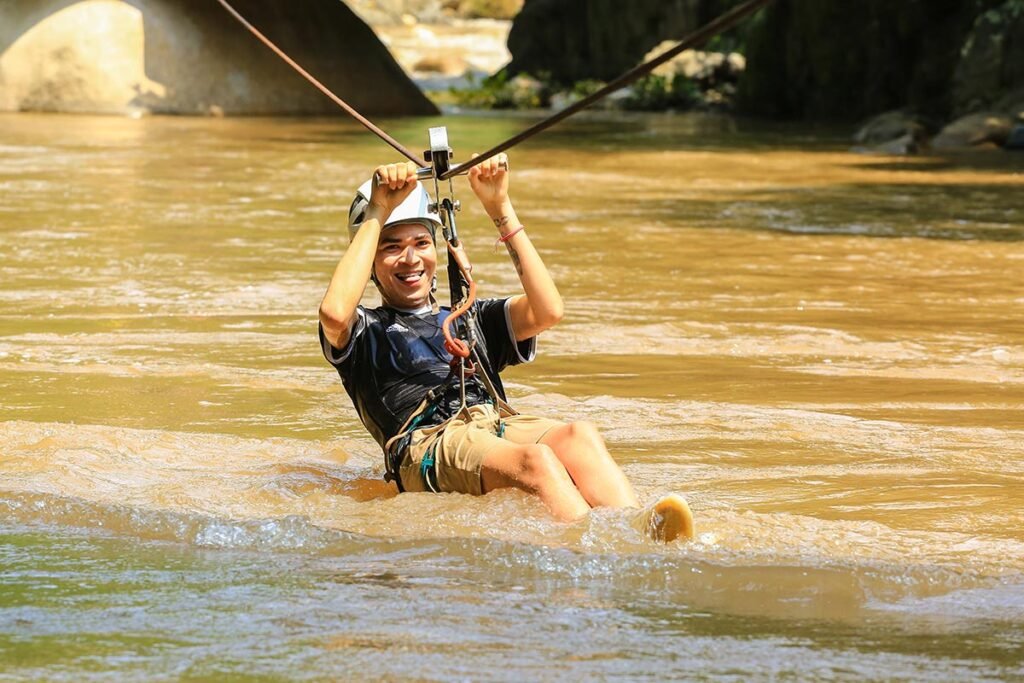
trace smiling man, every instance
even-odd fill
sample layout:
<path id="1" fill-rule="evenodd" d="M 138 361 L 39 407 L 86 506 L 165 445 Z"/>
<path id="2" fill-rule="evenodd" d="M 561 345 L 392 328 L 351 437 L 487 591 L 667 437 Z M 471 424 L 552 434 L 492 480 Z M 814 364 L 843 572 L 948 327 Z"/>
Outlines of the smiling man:
<path id="1" fill-rule="evenodd" d="M 469 183 L 505 244 L 521 280 L 523 293 L 507 298 L 482 300 L 474 304 L 480 366 L 466 381 L 464 410 L 458 379 L 452 375 L 441 327 L 450 309 L 437 307 L 433 294 L 437 264 L 435 234 L 441 220 L 430 208 L 430 198 L 416 180 L 414 163 L 380 166 L 374 174 L 383 182 L 368 182 L 360 188 L 349 214 L 350 247 L 339 262 L 320 307 L 320 339 L 326 359 L 337 369 L 364 425 L 385 451 L 387 471 L 401 491 L 456 492 L 479 495 L 502 487 L 516 487 L 539 497 L 559 520 L 574 520 L 597 506 L 622 508 L 638 506 L 632 487 L 607 450 L 595 426 L 584 422 L 567 423 L 515 413 L 504 408 L 505 396 L 499 373 L 506 367 L 533 359 L 538 335 L 562 319 L 563 301 L 545 266 L 518 219 L 508 195 L 509 176 L 503 153 L 470 169 Z M 652 533 L 669 541 L 676 535 L 692 536 L 692 520 L 682 498 L 654 513 Z M 377 285 L 383 304 L 371 310 L 358 304 L 369 280 Z M 486 373 L 500 402 L 490 394 L 479 374 Z"/>

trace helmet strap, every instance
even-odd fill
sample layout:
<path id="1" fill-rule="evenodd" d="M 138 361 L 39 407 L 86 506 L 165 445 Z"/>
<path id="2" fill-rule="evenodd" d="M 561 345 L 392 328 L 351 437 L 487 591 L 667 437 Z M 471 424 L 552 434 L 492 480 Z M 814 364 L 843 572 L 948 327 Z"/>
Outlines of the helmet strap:
<path id="1" fill-rule="evenodd" d="M 433 277 L 430 292 L 428 297 L 432 312 L 435 316 L 439 313 L 440 307 L 436 298 L 435 294 L 437 290 L 437 277 L 435 273 Z"/>

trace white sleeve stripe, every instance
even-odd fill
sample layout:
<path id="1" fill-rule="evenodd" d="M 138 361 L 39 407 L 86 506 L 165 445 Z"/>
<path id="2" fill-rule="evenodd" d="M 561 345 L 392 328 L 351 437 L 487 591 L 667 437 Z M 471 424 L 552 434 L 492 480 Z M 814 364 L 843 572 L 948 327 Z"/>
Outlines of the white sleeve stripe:
<path id="1" fill-rule="evenodd" d="M 520 353 L 519 344 L 515 337 L 515 331 L 512 324 L 510 309 L 511 297 L 505 300 L 503 305 L 506 324 L 508 331 L 510 340 L 520 363 L 527 363 L 532 361 L 536 357 L 537 340 L 536 336 L 528 339 L 529 347 L 526 358 Z"/>
<path id="2" fill-rule="evenodd" d="M 365 324 L 364 318 L 364 314 L 361 308 L 357 308 L 357 317 L 345 348 L 340 350 L 340 355 L 335 354 L 336 349 L 330 344 L 325 335 L 322 338 L 322 349 L 325 356 L 331 364 L 336 365 L 341 363 L 346 360 L 351 353 L 354 347 L 354 340 L 357 335 Z"/>

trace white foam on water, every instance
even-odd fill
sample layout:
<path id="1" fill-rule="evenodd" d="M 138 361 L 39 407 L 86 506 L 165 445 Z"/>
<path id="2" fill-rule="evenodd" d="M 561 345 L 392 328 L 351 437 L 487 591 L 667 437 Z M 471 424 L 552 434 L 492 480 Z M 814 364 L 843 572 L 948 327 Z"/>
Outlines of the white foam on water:
<path id="1" fill-rule="evenodd" d="M 630 514 L 599 510 L 575 524 L 556 524 L 536 500 L 512 490 L 481 497 L 423 494 L 394 495 L 394 488 L 381 482 L 377 450 L 353 443 L 310 442 L 298 439 L 260 439 L 104 427 L 8 422 L 3 425 L 3 497 L 9 510 L 27 521 L 110 529 L 147 538 L 163 538 L 208 547 L 322 551 L 341 535 L 417 543 L 432 539 L 469 539 L 500 544 L 488 560 L 519 571 L 527 568 L 576 578 L 635 571 L 690 572 L 694 567 L 723 586 L 752 581 L 750 572 L 781 572 L 774 580 L 798 593 L 819 584 L 798 577 L 812 571 L 842 578 L 832 589 L 845 605 L 872 598 L 893 602 L 909 596 L 925 596 L 1024 575 L 1024 543 L 975 534 L 901 529 L 877 523 L 745 510 L 712 491 L 723 482 L 719 473 L 709 481 L 695 475 L 689 484 L 702 492 L 690 500 L 697 513 L 699 537 L 695 543 L 655 546 L 636 529 Z M 644 499 L 653 499 L 660 485 L 632 469 Z M 772 588 L 772 604 L 787 595 Z"/>

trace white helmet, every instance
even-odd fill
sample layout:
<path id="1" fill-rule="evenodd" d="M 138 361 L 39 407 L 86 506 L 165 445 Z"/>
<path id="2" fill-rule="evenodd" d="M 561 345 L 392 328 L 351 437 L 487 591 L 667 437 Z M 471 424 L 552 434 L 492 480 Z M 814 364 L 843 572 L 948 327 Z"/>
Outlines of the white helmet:
<path id="1" fill-rule="evenodd" d="M 422 224 L 429 229 L 432 237 L 436 240 L 435 232 L 437 227 L 442 225 L 439 214 L 435 211 L 430 210 L 431 198 L 422 184 L 418 183 L 409 195 L 391 214 L 386 223 L 382 226 L 382 230 L 400 224 L 413 222 Z M 350 240 L 354 237 L 364 220 L 372 190 L 373 178 L 360 186 L 350 208 L 348 225 Z"/>

